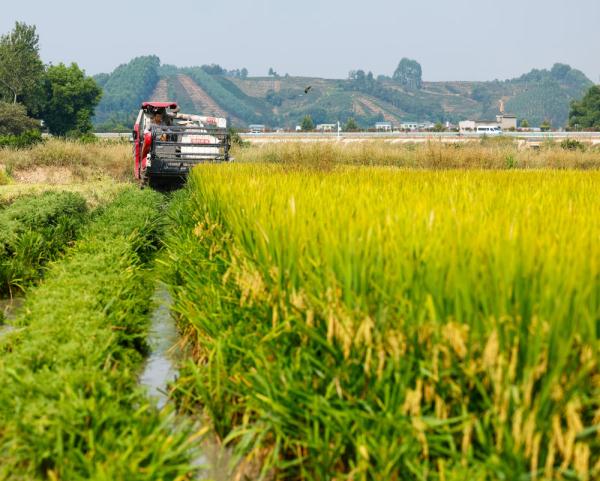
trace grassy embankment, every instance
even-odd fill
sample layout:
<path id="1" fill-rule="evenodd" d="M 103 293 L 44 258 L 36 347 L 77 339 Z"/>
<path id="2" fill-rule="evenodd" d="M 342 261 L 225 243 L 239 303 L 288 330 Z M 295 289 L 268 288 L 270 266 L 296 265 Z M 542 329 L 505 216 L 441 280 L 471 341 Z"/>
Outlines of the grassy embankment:
<path id="1" fill-rule="evenodd" d="M 130 179 L 132 171 L 132 148 L 130 143 L 126 141 L 100 141 L 92 143 L 58 139 L 48 139 L 41 143 L 26 149 L 0 149 L 0 169 L 19 182 L 37 182 L 62 183 L 88 181 L 96 181 L 104 179 L 123 181 Z"/>
<path id="2" fill-rule="evenodd" d="M 66 190 L 79 193 L 85 198 L 90 208 L 107 203 L 115 197 L 132 177 L 132 162 L 131 145 L 124 141 L 99 141 L 93 144 L 56 139 L 49 139 L 28 149 L 0 149 L 0 207 L 23 195 L 36 194 L 47 191 L 62 191 Z"/>
<path id="3" fill-rule="evenodd" d="M 0 338 L 0 371 L 3 380 L 0 389 L 0 479 L 132 480 L 187 479 L 189 455 L 188 432 L 175 426 L 166 413 L 157 413 L 136 381 L 146 348 L 147 318 L 153 286 L 144 267 L 156 248 L 159 236 L 162 198 L 154 192 L 129 189 L 108 206 L 85 230 L 81 238 L 62 260 L 51 265 L 43 283 L 29 291 L 20 315 L 15 322 L 16 330 Z"/>
<path id="4" fill-rule="evenodd" d="M 174 226 L 167 240 L 173 293 L 181 326 L 194 349 L 194 359 L 183 370 L 174 395 L 182 408 L 196 414 L 203 408 L 218 435 L 248 459 L 254 459 L 278 479 L 428 479 L 432 480 L 497 479 L 597 479 L 600 474 L 600 347 L 598 324 L 600 309 L 600 181 L 599 172 L 494 172 L 462 171 L 426 172 L 380 168 L 339 167 L 325 171 L 286 165 L 203 166 L 195 171 L 188 192 L 179 196 L 172 213 Z M 310 147 L 335 151 L 335 146 Z"/>
<path id="5" fill-rule="evenodd" d="M 326 142 L 300 143 L 296 142 L 270 143 L 234 149 L 235 159 L 242 162 L 262 162 L 281 163 L 291 167 L 306 165 L 328 168 L 341 164 L 391 166 L 422 169 L 593 169 L 600 168 L 600 147 L 577 142 L 563 143 L 546 142 L 537 149 L 526 148 L 517 141 L 507 138 L 493 138 L 481 140 L 450 144 L 437 141 L 410 144 L 392 143 L 381 141 L 370 141 L 346 143 Z"/>
<path id="6" fill-rule="evenodd" d="M 36 197 L 22 197 L 9 206 L 0 210 L 0 295 L 9 293 L 13 294 L 15 290 L 23 290 L 31 282 L 39 278 L 44 264 L 53 259 L 73 241 L 87 218 L 87 206 L 84 198 L 77 194 L 65 192 L 59 193 L 47 192 Z"/>

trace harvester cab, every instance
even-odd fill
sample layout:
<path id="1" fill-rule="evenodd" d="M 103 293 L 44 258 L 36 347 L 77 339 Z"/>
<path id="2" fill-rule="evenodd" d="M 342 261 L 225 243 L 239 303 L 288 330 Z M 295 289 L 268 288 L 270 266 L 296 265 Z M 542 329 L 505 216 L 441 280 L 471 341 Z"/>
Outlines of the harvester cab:
<path id="1" fill-rule="evenodd" d="M 180 113 L 177 104 L 173 102 L 143 102 L 135 123 L 133 132 L 134 152 L 134 174 L 141 186 L 166 187 L 179 184 L 185 179 L 193 166 L 199 163 L 229 161 L 230 139 L 227 129 L 227 122 L 225 118 L 221 118 Z"/>

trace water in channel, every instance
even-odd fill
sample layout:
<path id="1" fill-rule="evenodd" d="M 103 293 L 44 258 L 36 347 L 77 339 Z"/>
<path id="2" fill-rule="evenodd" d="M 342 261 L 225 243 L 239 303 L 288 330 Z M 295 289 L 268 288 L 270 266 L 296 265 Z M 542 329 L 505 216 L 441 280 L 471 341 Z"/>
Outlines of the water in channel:
<path id="1" fill-rule="evenodd" d="M 22 306 L 24 299 L 23 297 L 14 297 L 10 299 L 0 299 L 0 337 L 1 337 L 15 330 L 15 327 L 11 325 L 11 321 L 14 320 L 20 307 Z"/>
<path id="2" fill-rule="evenodd" d="M 158 284 L 153 296 L 153 302 L 156 307 L 151 318 L 151 325 L 148 340 L 151 351 L 140 378 L 140 385 L 146 388 L 149 395 L 155 402 L 157 407 L 161 409 L 169 402 L 168 385 L 176 380 L 177 375 L 178 353 L 174 346 L 180 341 L 175 321 L 171 315 L 172 299 L 167 289 L 163 284 Z M 192 464 L 199 469 L 196 480 L 227 481 L 233 478 L 230 468 L 230 453 L 223 449 L 215 442 L 206 441 L 203 446 L 203 455 L 196 459 L 192 460 Z"/>
<path id="3" fill-rule="evenodd" d="M 178 342 L 178 332 L 170 311 L 172 302 L 169 292 L 163 284 L 159 284 L 153 296 L 153 302 L 156 307 L 152 315 L 150 332 L 148 341 L 151 349 L 151 353 L 147 360 L 144 370 L 140 378 L 140 384 L 147 389 L 150 397 L 156 400 L 156 406 L 160 409 L 164 407 L 168 400 L 167 388 L 169 383 L 173 382 L 176 378 L 177 373 L 176 360 L 172 351 L 173 346 Z"/>

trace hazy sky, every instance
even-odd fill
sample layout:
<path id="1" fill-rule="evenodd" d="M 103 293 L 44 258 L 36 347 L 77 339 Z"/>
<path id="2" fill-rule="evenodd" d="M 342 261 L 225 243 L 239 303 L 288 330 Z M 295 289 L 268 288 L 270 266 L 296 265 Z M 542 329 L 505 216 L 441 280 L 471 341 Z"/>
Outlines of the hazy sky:
<path id="1" fill-rule="evenodd" d="M 218 63 L 227 68 L 247 67 L 252 75 L 266 75 L 269 66 L 282 74 L 345 78 L 349 70 L 361 68 L 379 74 L 391 74 L 402 57 L 415 58 L 423 65 L 424 80 L 485 80 L 517 76 L 534 68 L 547 68 L 556 62 L 567 63 L 582 70 L 597 83 L 600 76 L 600 0 L 423 0 L 403 1 L 309 0 L 299 1 L 278 0 L 144 1 L 106 0 L 93 2 L 84 0 L 1 0 L 0 32 L 8 32 L 17 20 L 37 25 L 40 36 L 42 57 L 45 62 L 76 62 L 90 74 L 108 71 L 138 55 L 157 54 L 163 62 L 181 66 Z"/>

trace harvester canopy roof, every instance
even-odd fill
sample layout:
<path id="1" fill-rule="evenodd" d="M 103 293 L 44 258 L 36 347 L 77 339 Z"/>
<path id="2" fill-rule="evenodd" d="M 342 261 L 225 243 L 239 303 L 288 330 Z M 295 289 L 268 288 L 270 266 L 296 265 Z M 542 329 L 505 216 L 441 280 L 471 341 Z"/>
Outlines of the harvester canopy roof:
<path id="1" fill-rule="evenodd" d="M 149 108 L 160 109 L 162 108 L 166 109 L 170 109 L 174 110 L 178 107 L 176 102 L 143 102 L 141 108 L 145 110 Z"/>

